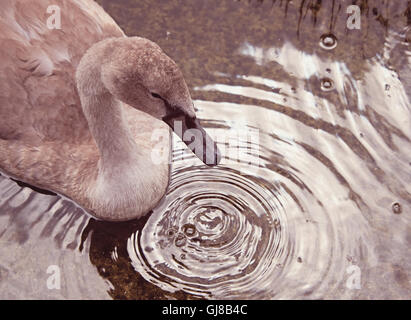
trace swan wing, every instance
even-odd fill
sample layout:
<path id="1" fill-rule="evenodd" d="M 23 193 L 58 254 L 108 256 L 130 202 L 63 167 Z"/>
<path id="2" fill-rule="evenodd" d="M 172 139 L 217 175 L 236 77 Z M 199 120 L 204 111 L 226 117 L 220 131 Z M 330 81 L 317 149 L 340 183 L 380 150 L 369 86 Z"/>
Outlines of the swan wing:
<path id="1" fill-rule="evenodd" d="M 0 0 L 0 81 L 0 139 L 17 141 L 30 145 L 41 144 L 45 142 L 65 142 L 77 144 L 91 139 L 87 123 L 82 111 L 75 83 L 75 70 L 82 56 L 91 45 L 105 38 L 125 36 L 123 32 L 109 15 L 93 0 Z M 58 23 L 58 16 L 60 16 L 60 27 Z"/>

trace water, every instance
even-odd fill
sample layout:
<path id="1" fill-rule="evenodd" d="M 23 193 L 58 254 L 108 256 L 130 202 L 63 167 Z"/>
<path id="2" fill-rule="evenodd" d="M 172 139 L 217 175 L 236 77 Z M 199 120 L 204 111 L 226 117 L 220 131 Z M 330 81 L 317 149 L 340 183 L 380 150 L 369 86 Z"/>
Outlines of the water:
<path id="1" fill-rule="evenodd" d="M 172 180 L 166 197 L 149 217 L 125 223 L 107 223 L 92 219 L 70 202 L 21 187 L 4 177 L 0 177 L 0 297 L 5 298 L 47 298 L 186 299 L 253 298 L 410 299 L 411 190 L 410 35 L 410 11 L 406 1 L 358 1 L 363 13 L 360 31 L 346 28 L 347 15 L 345 9 L 352 1 L 167 1 L 111 1 L 101 0 L 102 4 L 128 34 L 144 36 L 156 41 L 180 66 L 191 89 L 198 115 L 210 134 L 216 138 L 226 138 L 218 144 L 226 157 L 220 166 L 213 168 L 204 167 L 192 157 L 177 140 L 174 146 Z M 50 264 L 61 268 L 61 290 L 49 290 L 46 285 Z M 251 137 L 238 135 L 244 131 L 258 135 Z M 352 277 L 359 275 L 361 279 L 353 285 Z"/>

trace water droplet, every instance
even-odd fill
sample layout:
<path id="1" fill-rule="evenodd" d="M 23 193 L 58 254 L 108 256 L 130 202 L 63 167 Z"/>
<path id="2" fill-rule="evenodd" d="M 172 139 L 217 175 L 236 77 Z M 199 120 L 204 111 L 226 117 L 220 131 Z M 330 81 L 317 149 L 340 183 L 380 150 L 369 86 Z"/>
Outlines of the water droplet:
<path id="1" fill-rule="evenodd" d="M 103 267 L 99 269 L 101 275 L 106 276 L 108 275 L 108 271 Z"/>
<path id="2" fill-rule="evenodd" d="M 398 214 L 400 214 L 402 212 L 402 208 L 400 204 L 400 203 L 397 202 L 392 204 L 392 209 L 393 213 Z"/>
<path id="3" fill-rule="evenodd" d="M 172 237 L 175 235 L 176 231 L 173 229 L 168 229 L 166 233 L 168 237 Z"/>
<path id="4" fill-rule="evenodd" d="M 334 49 L 337 45 L 337 39 L 334 34 L 328 33 L 330 34 L 325 34 L 321 36 L 320 41 L 320 45 L 323 49 L 328 50 L 330 50 Z"/>
<path id="5" fill-rule="evenodd" d="M 185 238 L 184 234 L 179 233 L 176 238 L 174 242 L 177 247 L 181 247 L 185 245 L 186 243 L 186 236 Z"/>
<path id="6" fill-rule="evenodd" d="M 324 91 L 330 91 L 334 89 L 334 86 L 333 81 L 329 78 L 325 78 L 321 80 L 321 89 Z"/>
<path id="7" fill-rule="evenodd" d="M 195 235 L 196 231 L 196 229 L 194 225 L 192 224 L 185 224 L 182 228 L 183 233 L 187 236 L 190 237 L 194 235 Z"/>
<path id="8" fill-rule="evenodd" d="M 388 84 L 385 85 L 385 89 L 386 91 L 390 90 L 390 85 Z"/>

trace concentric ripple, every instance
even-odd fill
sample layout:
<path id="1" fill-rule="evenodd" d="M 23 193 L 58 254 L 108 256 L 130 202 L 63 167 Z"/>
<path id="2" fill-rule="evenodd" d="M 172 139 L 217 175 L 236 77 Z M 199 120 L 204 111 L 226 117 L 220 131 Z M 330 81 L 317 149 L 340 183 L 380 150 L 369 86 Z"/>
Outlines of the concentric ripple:
<path id="1" fill-rule="evenodd" d="M 324 49 L 327 50 L 331 50 L 337 47 L 337 38 L 331 33 L 328 34 L 325 34 L 321 36 L 320 42 L 320 46 Z"/>
<path id="2" fill-rule="evenodd" d="M 200 167 L 188 167 L 178 171 L 172 176 L 170 190 L 162 206 L 152 216 L 141 233 L 137 233 L 129 239 L 128 249 L 135 268 L 149 280 L 165 289 L 172 291 L 179 289 L 198 295 L 226 296 L 228 292 L 232 292 L 232 297 L 245 295 L 252 288 L 263 286 L 280 274 L 279 265 L 285 265 L 292 247 L 289 241 L 284 209 L 276 195 L 276 187 L 271 184 L 272 190 L 267 189 L 267 182 L 257 180 L 250 176 L 244 176 L 238 171 L 227 168 L 219 168 L 204 170 Z"/>
<path id="3" fill-rule="evenodd" d="M 201 5 L 199 1 L 167 1 L 167 5 L 146 0 L 131 1 L 98 0 L 129 34 L 144 36 L 158 43 L 181 67 L 193 98 L 197 116 L 211 136 L 216 139 L 224 160 L 217 168 L 204 167 L 182 144 L 174 146 L 171 183 L 166 196 L 150 215 L 131 221 L 114 223 L 95 220 L 69 201 L 23 188 L 4 176 L 0 176 L 0 299 L 7 299 L 227 299 L 410 299 L 411 259 L 411 192 L 410 158 L 411 142 L 411 89 L 410 11 L 406 1 L 368 1 L 371 14 L 361 13 L 362 26 L 360 30 L 348 30 L 346 9 L 331 1 L 253 1 L 218 1 L 211 5 Z M 58 266 L 61 271 L 61 290 L 49 290 L 46 285 L 49 266 Z M 252 135 L 242 135 L 244 129 Z"/>

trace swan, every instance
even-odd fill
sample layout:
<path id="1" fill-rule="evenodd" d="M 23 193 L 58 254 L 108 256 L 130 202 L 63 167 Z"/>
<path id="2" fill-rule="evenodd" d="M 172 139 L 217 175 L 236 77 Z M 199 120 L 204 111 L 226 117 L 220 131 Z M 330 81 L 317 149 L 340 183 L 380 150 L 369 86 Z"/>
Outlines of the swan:
<path id="1" fill-rule="evenodd" d="M 202 152 L 197 152 L 193 143 L 187 144 L 203 162 L 209 165 L 217 165 L 220 158 L 217 147 L 201 126 L 197 118 L 186 82 L 176 63 L 154 42 L 140 37 L 127 37 L 110 16 L 94 0 L 0 0 L 1 11 L 0 16 L 0 170 L 9 177 L 39 188 L 51 191 L 71 200 L 97 219 L 113 221 L 123 221 L 142 217 L 155 207 L 166 193 L 170 176 L 171 131 L 179 124 L 176 132 L 182 139 L 187 131 L 195 129 L 202 139 Z M 50 5 L 58 6 L 61 16 L 61 28 L 50 28 L 47 23 Z M 165 152 L 167 161 L 153 161 L 153 150 L 159 148 Z M 167 133 L 154 140 L 152 135 L 160 130 Z"/>

